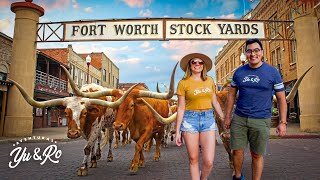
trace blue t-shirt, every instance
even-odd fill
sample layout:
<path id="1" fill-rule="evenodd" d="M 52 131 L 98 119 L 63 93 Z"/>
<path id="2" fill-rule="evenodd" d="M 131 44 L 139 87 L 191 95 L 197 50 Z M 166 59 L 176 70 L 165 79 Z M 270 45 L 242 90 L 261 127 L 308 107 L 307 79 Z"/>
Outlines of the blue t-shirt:
<path id="1" fill-rule="evenodd" d="M 239 94 L 236 104 L 235 114 L 242 117 L 259 118 L 271 118 L 272 96 L 273 89 L 276 92 L 285 91 L 284 86 L 280 75 L 278 71 L 272 66 L 264 62 L 259 68 L 252 68 L 247 64 L 238 68 L 235 72 L 230 86 L 238 88 Z"/>

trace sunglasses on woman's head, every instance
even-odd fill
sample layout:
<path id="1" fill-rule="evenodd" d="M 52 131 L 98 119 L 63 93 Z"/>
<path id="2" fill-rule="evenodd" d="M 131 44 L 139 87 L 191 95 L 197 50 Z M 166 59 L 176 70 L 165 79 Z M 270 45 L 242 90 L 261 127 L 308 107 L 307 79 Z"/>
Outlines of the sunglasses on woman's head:
<path id="1" fill-rule="evenodd" d="M 203 65 L 205 63 L 201 60 L 197 59 L 195 60 L 191 60 L 191 64 L 197 64 L 198 62 L 199 65 Z"/>

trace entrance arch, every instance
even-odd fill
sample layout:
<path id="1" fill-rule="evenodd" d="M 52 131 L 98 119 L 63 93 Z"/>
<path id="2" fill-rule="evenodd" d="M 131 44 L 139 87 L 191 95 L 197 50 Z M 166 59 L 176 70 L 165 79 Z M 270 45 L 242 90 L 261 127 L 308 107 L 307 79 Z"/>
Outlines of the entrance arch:
<path id="1" fill-rule="evenodd" d="M 285 34 L 280 34 L 274 38 L 271 38 L 264 32 L 266 28 L 271 28 L 272 21 L 247 20 L 243 21 L 229 20 L 204 19 L 158 18 L 151 19 L 121 20 L 77 21 L 49 23 L 39 23 L 39 17 L 44 14 L 44 9 L 28 0 L 27 2 L 19 2 L 11 4 L 11 9 L 16 15 L 15 28 L 13 40 L 12 63 L 9 78 L 13 79 L 21 84 L 26 90 L 29 95 L 33 96 L 36 52 L 36 46 L 37 42 L 55 42 L 78 41 L 96 41 L 100 40 L 104 41 L 145 40 L 211 40 L 221 40 L 225 39 L 230 40 L 244 39 L 256 37 L 265 40 L 295 40 Z M 316 90 L 320 88 L 320 82 L 314 80 L 320 77 L 320 70 L 319 65 L 315 64 L 315 60 L 320 57 L 320 51 L 312 51 L 315 49 L 320 49 L 319 36 L 319 32 L 315 13 L 310 13 L 306 15 L 297 15 L 294 20 L 295 36 L 296 34 L 298 61 L 298 77 L 311 65 L 315 66 L 298 90 L 302 96 L 300 99 L 301 107 L 301 128 L 305 131 L 320 131 L 320 115 L 318 107 L 320 107 L 320 96 L 317 96 Z M 32 123 L 33 125 L 32 108 L 24 100 L 16 88 L 12 88 L 9 92 L 8 97 L 8 106 L 5 121 L 4 136 L 30 136 L 32 133 Z M 114 28 L 115 32 L 110 37 L 110 32 L 106 33 L 103 30 L 110 30 L 109 26 Z M 291 26 L 292 21 L 276 21 L 279 23 L 287 23 Z"/>

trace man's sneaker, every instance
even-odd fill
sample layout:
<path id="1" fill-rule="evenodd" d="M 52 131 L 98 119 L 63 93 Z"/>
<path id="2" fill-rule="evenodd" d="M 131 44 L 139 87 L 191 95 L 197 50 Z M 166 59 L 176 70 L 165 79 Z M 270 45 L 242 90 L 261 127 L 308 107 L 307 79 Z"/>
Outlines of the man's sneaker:
<path id="1" fill-rule="evenodd" d="M 235 175 L 234 175 L 232 180 L 245 180 L 244 177 L 244 176 L 241 172 L 241 176 L 238 178 L 237 179 Z"/>

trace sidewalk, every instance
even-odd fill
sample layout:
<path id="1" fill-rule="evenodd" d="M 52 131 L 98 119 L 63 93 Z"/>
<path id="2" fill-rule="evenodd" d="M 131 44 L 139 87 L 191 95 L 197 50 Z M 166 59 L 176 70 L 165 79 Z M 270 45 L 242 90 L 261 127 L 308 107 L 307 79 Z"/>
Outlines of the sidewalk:
<path id="1" fill-rule="evenodd" d="M 75 139 L 71 139 L 67 138 L 67 127 L 48 127 L 50 128 L 45 128 L 33 129 L 32 138 L 31 140 L 28 140 L 28 142 L 48 142 L 48 137 L 50 140 L 57 141 L 70 141 L 82 139 L 82 138 Z M 0 143 L 5 143 L 9 142 L 11 143 L 16 142 L 24 138 L 28 138 L 26 137 L 0 137 Z"/>
<path id="2" fill-rule="evenodd" d="M 32 137 L 36 137 L 29 141 L 30 142 L 47 142 L 47 138 L 51 139 L 55 141 L 70 141 L 83 139 L 81 137 L 77 139 L 71 139 L 67 138 L 67 127 L 50 127 L 52 128 L 47 128 L 33 129 Z M 320 133 L 311 133 L 301 132 L 300 129 L 300 124 L 296 123 L 289 123 L 287 126 L 287 132 L 286 136 L 282 137 L 281 138 L 286 138 L 284 139 L 293 138 L 299 139 L 306 138 L 320 138 Z M 21 139 L 26 137 L 0 137 L 0 143 L 13 142 L 19 141 Z M 278 139 L 279 138 L 276 133 L 276 128 L 271 128 L 270 133 L 270 138 L 274 139 Z M 44 139 L 41 138 L 44 137 Z"/>

